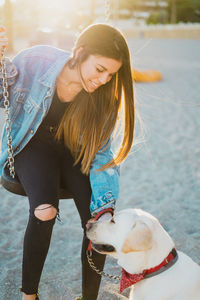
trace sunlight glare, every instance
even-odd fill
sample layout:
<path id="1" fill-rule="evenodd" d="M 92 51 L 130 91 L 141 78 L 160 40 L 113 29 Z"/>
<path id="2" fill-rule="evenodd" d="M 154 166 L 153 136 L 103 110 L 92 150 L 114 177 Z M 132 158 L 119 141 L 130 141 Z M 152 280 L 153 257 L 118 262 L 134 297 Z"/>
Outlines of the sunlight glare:
<path id="1" fill-rule="evenodd" d="M 72 0 L 74 1 L 68 0 L 55 0 L 57 1 L 49 0 L 35 0 L 35 8 L 37 9 L 38 19 L 39 17 L 39 22 L 41 26 L 46 26 L 46 25 L 54 27 L 61 21 L 59 20 L 65 21 L 66 25 L 67 26 L 72 20 L 76 18 L 78 14 L 82 13 L 82 11 L 86 9 L 86 10 L 89 14 L 89 8 L 91 0 Z"/>

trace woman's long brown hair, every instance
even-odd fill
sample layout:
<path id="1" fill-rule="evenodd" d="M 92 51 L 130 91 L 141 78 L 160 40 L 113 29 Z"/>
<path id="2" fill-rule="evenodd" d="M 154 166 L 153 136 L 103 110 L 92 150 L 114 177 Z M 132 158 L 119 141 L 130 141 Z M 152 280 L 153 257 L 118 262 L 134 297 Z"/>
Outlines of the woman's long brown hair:
<path id="1" fill-rule="evenodd" d="M 75 45 L 74 52 L 82 46 L 81 54 L 75 59 L 73 56 L 68 63 L 70 68 L 77 66 L 80 68 L 81 63 L 87 59 L 89 55 L 99 55 L 115 59 L 122 62 L 122 66 L 119 70 L 107 84 L 98 88 L 94 93 L 90 94 L 83 90 L 78 94 L 74 100 L 70 102 L 60 123 L 56 136 L 60 140 L 64 131 L 64 144 L 69 148 L 75 160 L 75 164 L 81 161 L 81 171 L 85 174 L 89 174 L 91 164 L 96 154 L 108 141 L 112 134 L 120 114 L 122 103 L 122 94 L 124 105 L 124 131 L 122 141 L 116 156 L 109 162 L 98 169 L 101 170 L 115 166 L 122 162 L 127 156 L 132 146 L 134 131 L 134 124 L 135 114 L 132 76 L 131 74 L 130 55 L 126 41 L 121 32 L 109 25 L 103 24 L 98 24 L 87 27 L 79 37 Z"/>

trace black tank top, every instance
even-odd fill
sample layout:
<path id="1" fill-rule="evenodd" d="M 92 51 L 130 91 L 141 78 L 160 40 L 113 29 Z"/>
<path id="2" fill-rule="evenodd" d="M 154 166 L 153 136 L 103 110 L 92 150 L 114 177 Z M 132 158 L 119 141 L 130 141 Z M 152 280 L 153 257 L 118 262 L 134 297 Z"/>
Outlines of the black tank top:
<path id="1" fill-rule="evenodd" d="M 57 127 L 59 125 L 60 121 L 64 114 L 68 104 L 67 102 L 61 102 L 57 94 L 57 89 L 54 94 L 52 102 L 49 110 L 48 113 L 44 119 L 42 123 L 42 125 L 49 126 L 55 126 Z"/>
<path id="2" fill-rule="evenodd" d="M 58 97 L 57 92 L 58 91 L 55 91 L 51 105 L 49 110 L 47 114 L 40 125 L 34 137 L 34 138 L 38 140 L 39 137 L 39 139 L 48 138 L 54 136 L 56 133 L 60 122 L 64 114 L 66 109 L 69 104 L 66 102 L 61 102 Z"/>

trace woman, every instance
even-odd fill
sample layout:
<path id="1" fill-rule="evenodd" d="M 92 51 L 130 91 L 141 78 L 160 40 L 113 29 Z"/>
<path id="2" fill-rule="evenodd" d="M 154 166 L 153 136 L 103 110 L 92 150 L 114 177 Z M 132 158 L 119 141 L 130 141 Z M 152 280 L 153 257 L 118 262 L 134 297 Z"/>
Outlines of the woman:
<path id="1" fill-rule="evenodd" d="M 118 166 L 127 156 L 132 145 L 134 128 L 134 102 L 129 50 L 124 37 L 117 29 L 105 24 L 97 24 L 88 27 L 81 33 L 76 42 L 72 54 L 59 49 L 47 46 L 38 46 L 24 50 L 15 57 L 12 62 L 7 61 L 7 73 L 9 88 L 10 109 L 15 165 L 15 171 L 28 196 L 30 207 L 30 215 L 24 239 L 22 275 L 22 284 L 23 300 L 37 299 L 39 282 L 46 256 L 48 252 L 53 226 L 59 211 L 59 187 L 61 182 L 73 195 L 75 203 L 79 213 L 84 231 L 82 249 L 82 295 L 80 299 L 89 300 L 97 299 L 100 282 L 101 278 L 89 267 L 86 256 L 86 250 L 89 242 L 85 235 L 85 228 L 88 220 L 96 215 L 103 220 L 109 218 L 114 210 L 119 188 L 119 175 Z M 118 153 L 114 158 L 111 148 L 111 137 L 120 113 L 123 92 L 124 104 L 124 133 Z M 0 166 L 1 173 L 7 157 L 6 134 L 3 133 Z M 93 252 L 93 259 L 97 268 L 103 269 L 106 256 Z M 5 47 L 7 43 L 6 35 L 1 33 L 0 44 Z M 1 99 L 0 105 L 3 106 L 3 99 Z"/>

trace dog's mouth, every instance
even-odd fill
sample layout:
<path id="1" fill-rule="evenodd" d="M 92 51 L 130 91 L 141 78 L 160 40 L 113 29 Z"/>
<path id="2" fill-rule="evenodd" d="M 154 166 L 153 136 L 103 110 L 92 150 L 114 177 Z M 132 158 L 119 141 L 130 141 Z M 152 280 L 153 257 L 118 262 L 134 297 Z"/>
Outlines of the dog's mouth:
<path id="1" fill-rule="evenodd" d="M 92 246 L 97 252 L 102 253 L 109 253 L 114 252 L 116 251 L 114 247 L 112 245 L 106 244 L 98 244 L 92 243 Z"/>

